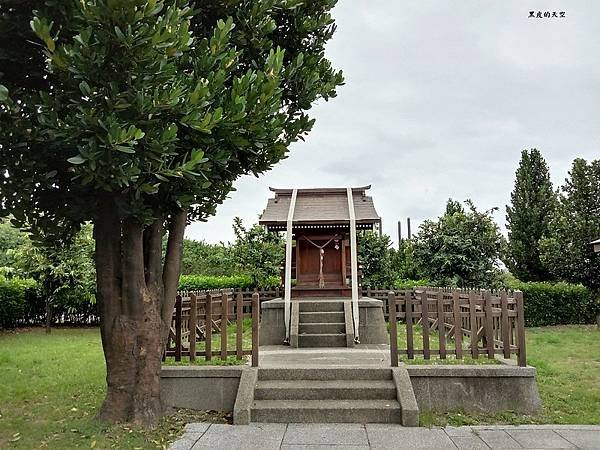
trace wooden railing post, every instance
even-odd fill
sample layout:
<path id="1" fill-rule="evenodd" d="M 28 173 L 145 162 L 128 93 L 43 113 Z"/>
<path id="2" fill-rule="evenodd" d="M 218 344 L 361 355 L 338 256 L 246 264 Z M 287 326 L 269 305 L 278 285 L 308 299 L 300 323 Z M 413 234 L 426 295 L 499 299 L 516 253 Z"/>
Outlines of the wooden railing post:
<path id="1" fill-rule="evenodd" d="M 437 321 L 437 325 L 439 346 L 439 351 L 440 359 L 446 359 L 446 332 L 444 306 L 444 294 L 440 289 L 436 296 Z"/>
<path id="2" fill-rule="evenodd" d="M 479 355 L 478 348 L 478 331 L 476 311 L 476 293 L 472 289 L 469 293 L 469 316 L 470 328 L 471 356 L 476 359 L 477 359 Z"/>
<path id="3" fill-rule="evenodd" d="M 236 304 L 236 358 L 239 360 L 243 358 L 243 295 L 241 291 L 237 293 Z"/>
<path id="4" fill-rule="evenodd" d="M 181 330 L 182 326 L 182 299 L 180 295 L 177 295 L 176 299 L 175 310 L 175 361 L 181 361 L 182 345 L 182 334 Z"/>
<path id="5" fill-rule="evenodd" d="M 484 296 L 484 313 L 485 311 L 484 325 L 486 340 L 486 347 L 488 359 L 493 359 L 495 350 L 494 345 L 493 315 L 491 293 L 489 290 L 485 290 L 483 294 Z"/>
<path id="6" fill-rule="evenodd" d="M 407 355 L 408 359 L 414 359 L 413 320 L 413 316 L 412 297 L 415 290 L 405 290 L 404 293 L 405 300 L 406 320 L 406 333 L 407 351 Z"/>
<path id="7" fill-rule="evenodd" d="M 388 294 L 389 318 L 390 332 L 390 349 L 391 367 L 398 367 L 398 361 L 397 326 L 396 303 L 396 297 L 394 292 L 390 291 Z"/>
<path id="8" fill-rule="evenodd" d="M 229 315 L 228 294 L 224 291 L 221 296 L 221 333 L 221 350 L 220 352 L 221 360 L 227 360 L 228 342 L 228 317 Z"/>
<path id="9" fill-rule="evenodd" d="M 212 294 L 208 293 L 206 295 L 205 320 L 205 357 L 206 361 L 210 361 L 212 358 Z"/>
<path id="10" fill-rule="evenodd" d="M 252 296 L 252 367 L 258 367 L 259 361 L 259 331 L 260 311 L 260 307 L 259 294 L 255 292 Z"/>
<path id="11" fill-rule="evenodd" d="M 516 319 L 517 323 L 517 336 L 518 358 L 518 366 L 524 367 L 527 365 L 526 350 L 525 332 L 524 317 L 524 306 L 523 291 L 515 291 L 514 295 L 515 295 L 517 315 Z"/>
<path id="12" fill-rule="evenodd" d="M 193 292 L 190 296 L 190 306 L 189 329 L 189 355 L 190 361 L 195 361 L 196 355 L 196 339 L 197 335 L 196 331 L 197 325 L 197 299 Z"/>
<path id="13" fill-rule="evenodd" d="M 430 338 L 429 333 L 430 327 L 429 323 L 428 298 L 427 289 L 423 289 L 421 296 L 421 321 L 423 341 L 423 351 L 424 359 L 429 360 L 430 358 L 430 344 L 429 340 Z"/>
<path id="14" fill-rule="evenodd" d="M 500 294 L 501 304 L 501 335 L 503 350 L 503 355 L 505 359 L 510 359 L 511 352 L 510 343 L 510 327 L 508 313 L 508 298 L 507 293 L 504 289 Z"/>
<path id="15" fill-rule="evenodd" d="M 453 318 L 454 330 L 455 352 L 457 359 L 462 359 L 462 323 L 461 319 L 460 298 L 460 292 L 457 290 L 453 290 Z"/>

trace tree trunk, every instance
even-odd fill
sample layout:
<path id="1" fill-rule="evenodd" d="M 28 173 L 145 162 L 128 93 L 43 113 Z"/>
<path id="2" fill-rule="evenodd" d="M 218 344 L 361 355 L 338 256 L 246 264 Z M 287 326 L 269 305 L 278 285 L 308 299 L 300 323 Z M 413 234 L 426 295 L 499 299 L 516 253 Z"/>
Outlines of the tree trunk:
<path id="1" fill-rule="evenodd" d="M 52 313 L 51 302 L 50 298 L 46 298 L 45 305 L 45 315 L 46 313 L 45 322 L 45 330 L 46 334 L 50 334 L 51 332 Z"/>
<path id="2" fill-rule="evenodd" d="M 107 395 L 98 415 L 101 420 L 112 422 L 129 422 L 146 427 L 156 426 L 162 414 L 160 395 L 160 379 L 161 361 L 171 321 L 180 269 L 182 241 L 186 222 L 185 210 L 166 219 L 162 218 L 147 226 L 131 220 L 123 220 L 116 215 L 116 207 L 108 200 L 94 224 L 94 236 L 96 244 L 97 295 L 100 314 L 100 328 L 107 370 Z M 161 248 L 164 222 L 169 222 L 169 242 L 163 266 Z"/>

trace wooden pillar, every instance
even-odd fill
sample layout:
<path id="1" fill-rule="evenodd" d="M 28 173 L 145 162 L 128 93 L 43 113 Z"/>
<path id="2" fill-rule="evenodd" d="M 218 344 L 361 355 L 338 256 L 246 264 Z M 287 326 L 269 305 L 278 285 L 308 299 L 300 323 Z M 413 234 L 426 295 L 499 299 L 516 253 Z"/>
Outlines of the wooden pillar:
<path id="1" fill-rule="evenodd" d="M 352 188 L 348 187 L 347 190 L 347 194 L 349 214 L 350 224 L 350 239 L 351 261 L 352 305 L 355 341 L 359 342 L 359 318 L 358 295 L 358 272 L 357 253 L 356 230 L 356 223 L 354 206 Z"/>
<path id="2" fill-rule="evenodd" d="M 293 189 L 288 212 L 286 231 L 286 252 L 284 289 L 285 287 L 284 300 L 284 316 L 286 335 L 285 342 L 289 344 L 290 332 L 290 313 L 291 291 L 291 274 L 292 252 L 292 236 L 293 230 L 292 226 L 296 200 L 297 196 L 297 189 Z"/>

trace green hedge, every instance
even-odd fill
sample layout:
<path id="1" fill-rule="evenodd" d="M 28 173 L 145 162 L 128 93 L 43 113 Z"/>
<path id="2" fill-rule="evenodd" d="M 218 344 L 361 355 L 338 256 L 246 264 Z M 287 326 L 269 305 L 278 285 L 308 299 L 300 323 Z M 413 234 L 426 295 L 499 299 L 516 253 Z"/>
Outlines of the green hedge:
<path id="1" fill-rule="evenodd" d="M 12 278 L 14 279 L 10 279 L 0 276 L 0 328 L 11 328 L 37 313 L 40 308 L 43 310 L 44 306 L 39 294 L 35 280 Z"/>
<path id="2" fill-rule="evenodd" d="M 212 276 L 190 275 L 181 275 L 179 283 L 179 290 L 189 291 L 198 290 L 224 289 L 229 288 L 251 289 L 257 287 L 250 276 L 243 275 L 229 276 Z M 267 286 L 259 286 L 263 288 L 275 287 L 280 285 L 280 277 L 272 277 L 269 281 Z"/>
<path id="3" fill-rule="evenodd" d="M 600 305 L 591 291 L 587 288 L 581 285 L 560 282 L 556 283 L 540 282 L 514 282 L 508 287 L 523 291 L 526 326 L 541 326 L 571 324 L 586 324 L 595 322 L 595 318 L 600 310 Z"/>

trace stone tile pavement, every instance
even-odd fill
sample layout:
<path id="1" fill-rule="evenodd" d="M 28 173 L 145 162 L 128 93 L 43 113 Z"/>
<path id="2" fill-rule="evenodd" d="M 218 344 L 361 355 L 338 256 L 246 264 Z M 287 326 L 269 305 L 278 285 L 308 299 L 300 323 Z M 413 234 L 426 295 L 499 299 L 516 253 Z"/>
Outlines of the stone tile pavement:
<path id="1" fill-rule="evenodd" d="M 337 450 L 390 449 L 483 449 L 489 450 L 504 449 L 573 449 L 600 450 L 600 426 L 566 425 L 481 426 L 434 428 L 407 428 L 393 424 L 293 424 L 257 423 L 236 426 L 220 424 L 194 423 L 187 425 L 184 436 L 170 446 L 171 450 L 195 450 L 206 449 L 221 450 L 245 449 L 276 450 L 317 450 L 333 448 Z"/>

